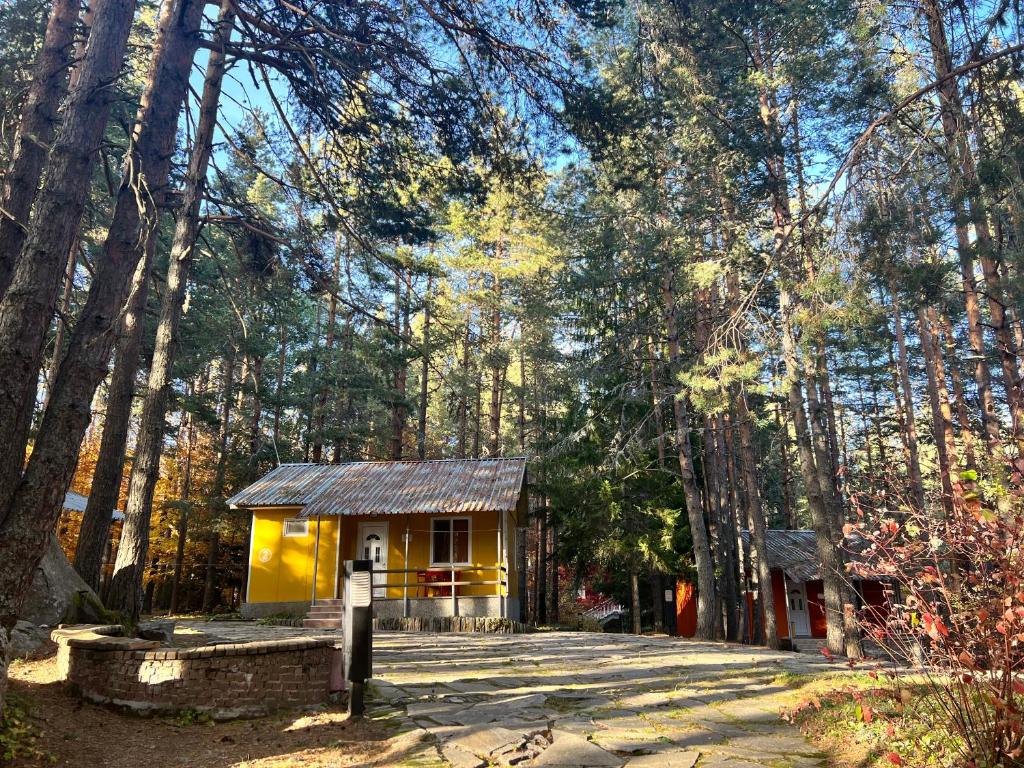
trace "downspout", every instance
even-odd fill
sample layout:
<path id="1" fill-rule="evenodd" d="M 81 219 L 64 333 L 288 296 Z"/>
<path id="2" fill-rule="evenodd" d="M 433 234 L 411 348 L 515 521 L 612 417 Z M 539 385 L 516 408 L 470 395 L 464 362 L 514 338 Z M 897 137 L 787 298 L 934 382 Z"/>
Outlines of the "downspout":
<path id="1" fill-rule="evenodd" d="M 410 533 L 409 524 L 409 516 L 407 513 L 406 518 L 406 527 L 404 535 L 404 560 L 403 597 L 403 613 L 405 618 L 410 618 L 410 603 L 408 594 L 409 564 L 409 560 L 408 556 L 409 552 Z"/>

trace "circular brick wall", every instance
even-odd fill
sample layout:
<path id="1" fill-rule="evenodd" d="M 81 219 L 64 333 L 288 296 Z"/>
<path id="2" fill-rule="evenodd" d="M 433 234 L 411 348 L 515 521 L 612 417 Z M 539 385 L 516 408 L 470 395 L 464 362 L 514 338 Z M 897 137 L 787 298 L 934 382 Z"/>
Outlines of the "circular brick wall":
<path id="1" fill-rule="evenodd" d="M 83 697 L 99 703 L 108 703 L 141 712 L 164 712 L 190 710 L 206 713 L 217 719 L 259 716 L 281 708 L 303 708 L 323 703 L 340 687 L 341 651 L 332 641 L 312 638 L 262 641 L 176 649 L 163 647 L 157 642 L 121 637 L 118 625 L 56 630 L 52 637 L 58 644 L 58 666 L 64 680 Z"/>

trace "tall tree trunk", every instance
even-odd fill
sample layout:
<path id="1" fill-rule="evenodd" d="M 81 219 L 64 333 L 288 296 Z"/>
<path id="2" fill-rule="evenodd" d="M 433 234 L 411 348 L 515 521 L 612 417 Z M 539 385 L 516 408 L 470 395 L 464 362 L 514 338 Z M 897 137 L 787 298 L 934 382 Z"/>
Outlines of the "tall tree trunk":
<path id="1" fill-rule="evenodd" d="M 890 276 L 889 285 L 890 300 L 897 351 L 896 366 L 904 404 L 905 419 L 904 427 L 909 457 L 909 471 L 912 497 L 918 510 L 923 510 L 925 506 L 924 488 L 921 470 L 912 387 L 910 377 L 907 348 L 897 286 L 894 278 Z"/>
<path id="2" fill-rule="evenodd" d="M 323 459 L 324 432 L 328 395 L 331 388 L 326 381 L 336 337 L 338 297 L 340 288 L 341 252 L 341 236 L 340 231 L 335 240 L 335 248 L 331 287 L 328 298 L 326 337 L 324 349 L 327 362 L 323 368 L 324 379 L 319 384 L 318 393 L 314 409 L 314 435 L 312 449 L 312 461 L 319 464 Z"/>
<path id="3" fill-rule="evenodd" d="M 954 488 L 952 480 L 953 473 L 957 464 L 955 438 L 952 423 L 952 415 L 941 352 L 936 338 L 931 310 L 923 308 L 918 311 L 919 323 L 919 331 L 926 368 L 930 404 L 932 413 L 932 429 L 939 460 L 939 478 L 942 491 L 942 506 L 947 516 L 953 515 L 954 507 Z"/>
<path id="4" fill-rule="evenodd" d="M 549 616 L 552 623 L 556 625 L 560 622 L 560 581 L 558 552 L 559 548 L 557 520 L 552 520 L 549 526 L 550 538 L 550 546 L 549 561 L 551 572 L 551 603 L 549 611 Z"/>
<path id="5" fill-rule="evenodd" d="M 37 62 L 34 69 L 14 142 L 13 152 L 0 195 L 0 298 L 6 292 L 29 230 L 30 214 L 47 158 L 47 154 L 59 117 L 59 109 L 67 91 L 69 69 L 73 59 L 75 27 L 79 17 L 80 0 L 54 0 Z"/>
<path id="6" fill-rule="evenodd" d="M 466 458 L 467 454 L 468 432 L 468 421 L 469 401 L 468 396 L 470 361 L 471 319 L 467 311 L 464 337 L 463 338 L 463 352 L 460 366 L 458 412 L 457 437 L 457 458 Z"/>
<path id="7" fill-rule="evenodd" d="M 233 10 L 228 0 L 224 0 L 213 49 L 210 54 L 199 112 L 199 120 L 182 196 L 182 207 L 171 246 L 167 277 L 156 333 L 156 340 L 142 410 L 122 535 L 110 588 L 110 605 L 118 609 L 131 621 L 137 620 L 141 607 L 143 570 L 148 547 L 153 495 L 158 477 L 177 336 L 200 225 L 200 213 L 225 65 L 224 47 L 229 39 L 233 22 Z M 199 9 L 187 8 L 196 15 L 196 30 L 204 2 L 191 0 Z M 187 42 L 190 47 L 189 64 L 197 41 Z"/>
<path id="8" fill-rule="evenodd" d="M 500 280 L 495 274 L 492 289 L 492 302 L 490 324 L 490 354 L 491 360 L 489 418 L 489 441 L 488 448 L 490 457 L 498 456 L 500 452 L 501 392 L 504 369 L 501 351 L 501 335 L 502 313 L 501 309 L 502 291 Z M 502 257 L 502 241 L 498 240 L 495 257 L 499 262 Z"/>
<path id="9" fill-rule="evenodd" d="M 636 568 L 630 570 L 631 613 L 632 619 L 633 634 L 639 635 L 642 634 L 642 625 L 641 608 L 639 590 L 639 578 Z"/>
<path id="10" fill-rule="evenodd" d="M 184 423 L 179 431 L 179 445 L 183 436 L 186 448 L 182 472 L 182 476 L 178 493 L 180 506 L 178 526 L 176 552 L 173 569 L 172 583 L 169 612 L 173 615 L 178 611 L 181 580 L 184 567 L 184 556 L 188 533 L 188 527 L 190 515 L 190 504 L 192 465 L 195 440 L 195 432 L 194 417 L 189 413 L 184 415 Z"/>
<path id="11" fill-rule="evenodd" d="M 743 481 L 745 489 L 746 511 L 751 534 L 751 546 L 757 569 L 759 604 L 764 614 L 764 632 L 766 645 L 774 650 L 780 648 L 771 575 L 766 544 L 766 520 L 761 503 L 760 490 L 757 475 L 757 461 L 753 443 L 752 415 L 748 406 L 746 388 L 741 384 L 734 402 L 737 410 L 736 426 L 739 438 Z"/>
<path id="12" fill-rule="evenodd" d="M 64 273 L 62 294 L 56 320 L 52 355 L 46 378 L 46 395 L 43 406 L 44 411 L 56 379 L 60 362 L 63 356 L 65 338 L 67 330 L 67 320 L 71 315 L 71 302 L 74 290 L 74 279 L 77 267 L 79 244 L 76 239 L 69 251 L 66 268 Z"/>
<path id="13" fill-rule="evenodd" d="M 686 397 L 674 391 L 672 396 L 675 421 L 676 449 L 693 545 L 694 558 L 696 567 L 698 596 L 696 638 L 706 640 L 714 639 L 716 624 L 716 592 L 714 566 L 711 553 L 710 539 L 704 517 L 704 509 L 695 475 L 690 438 L 690 424 Z M 670 270 L 663 280 L 663 295 L 666 315 L 665 320 L 670 370 L 672 377 L 679 373 L 681 360 L 674 279 L 674 273 Z"/>
<path id="14" fill-rule="evenodd" d="M 975 375 L 989 451 L 996 454 L 999 444 L 999 424 L 991 387 L 991 377 L 985 354 L 984 328 L 975 276 L 975 250 L 981 263 L 990 314 L 996 337 L 1009 408 L 1019 449 L 1024 450 L 1024 401 L 1022 397 L 1016 349 L 1006 319 L 1002 285 L 994 259 L 991 234 L 982 200 L 973 153 L 968 140 L 967 121 L 957 79 L 949 76 L 952 64 L 942 11 L 936 0 L 920 0 L 920 8 L 925 18 L 935 74 L 940 83 L 938 91 L 941 108 L 940 115 L 946 147 L 946 157 L 952 184 L 952 204 L 955 232 L 964 288 L 970 341 L 975 358 Z M 976 243 L 972 243 L 969 227 L 973 224 Z"/>
<path id="15" fill-rule="evenodd" d="M 141 350 L 145 333 L 145 311 L 156 238 L 151 237 L 143 260 L 136 269 L 129 299 L 120 328 L 113 372 L 109 384 L 99 453 L 75 552 L 74 568 L 95 591 L 99 588 L 104 553 L 109 545 L 112 512 L 117 506 L 123 477 L 126 446 Z"/>
<path id="16" fill-rule="evenodd" d="M 967 398 L 961 374 L 957 363 L 959 358 L 951 324 L 944 313 L 936 313 L 939 326 L 934 332 L 941 332 L 945 354 L 949 362 L 949 373 L 963 448 L 963 460 L 966 469 L 976 469 L 975 438 L 967 405 Z"/>
<path id="17" fill-rule="evenodd" d="M 765 84 L 759 90 L 760 114 L 770 152 L 765 158 L 773 213 L 775 262 L 782 273 L 779 297 L 787 391 L 790 414 L 795 426 L 800 467 L 808 497 L 825 594 L 828 646 L 831 652 L 856 657 L 861 655 L 859 633 L 851 610 L 846 609 L 852 601 L 849 588 L 844 580 L 842 556 L 834 538 L 835 517 L 831 504 L 832 484 L 827 467 L 817 467 L 816 453 L 827 462 L 828 451 L 816 446 L 805 410 L 804 387 L 800 371 L 813 371 L 813 365 L 801 366 L 796 334 L 796 300 L 791 283 L 799 271 L 790 264 L 787 246 L 793 227 L 785 165 L 774 94 Z M 753 50 L 755 67 L 765 73 L 768 83 L 772 80 L 773 66 L 762 57 L 759 40 L 755 40 Z M 811 376 L 806 383 L 808 392 L 815 384 Z"/>
<path id="18" fill-rule="evenodd" d="M 427 280 L 424 302 L 422 336 L 422 354 L 419 399 L 417 439 L 417 455 L 420 460 L 426 460 L 426 447 L 429 393 L 429 373 L 431 353 L 431 295 L 434 276 L 430 275 Z"/>
<path id="19" fill-rule="evenodd" d="M 162 13 L 150 73 L 143 96 L 126 174 L 119 191 L 111 226 L 87 301 L 70 340 L 26 470 L 10 502 L 0 530 L 0 621 L 12 622 L 62 506 L 62 500 L 74 471 L 81 441 L 90 420 L 90 400 L 106 371 L 114 338 L 110 331 L 122 306 L 155 219 L 155 202 L 162 198 L 193 57 L 200 38 L 201 1 L 173 0 Z M 11 310 L 34 308 L 42 312 L 43 327 L 51 314 L 57 273 L 77 228 L 88 180 L 89 157 L 99 142 L 110 96 L 103 93 L 118 73 L 134 5 L 123 0 L 102 0 L 104 10 L 97 9 L 79 85 L 69 104 L 65 126 L 57 140 L 37 206 L 36 216 L 13 282 L 0 307 L 0 354 L 10 349 L 8 333 L 19 325 L 29 340 L 16 354 L 23 367 L 27 350 L 35 352 L 30 378 L 39 371 L 35 330 L 24 323 L 8 324 Z M 85 110 L 80 122 L 72 119 L 80 98 L 101 100 L 103 121 L 92 132 L 97 110 Z M 18 396 L 2 399 L 0 410 L 19 405 Z M 18 463 L 25 443 L 15 449 Z M 51 283 L 40 289 L 44 273 Z M 91 139 L 87 149 L 80 143 L 83 138 Z M 123 541 L 118 554 L 132 545 Z M 80 189 L 67 186 L 72 179 Z"/>
<path id="20" fill-rule="evenodd" d="M 405 355 L 409 337 L 408 300 L 408 291 L 403 292 L 403 280 L 401 272 L 396 272 L 394 329 L 396 349 L 394 380 L 394 400 L 392 404 L 391 423 L 391 438 L 390 455 L 393 460 L 401 460 L 403 456 L 405 426 L 407 413 L 407 391 L 408 363 Z"/>
<path id="21" fill-rule="evenodd" d="M 535 577 L 537 598 L 536 603 L 536 624 L 541 625 L 547 624 L 547 606 L 548 600 L 547 579 L 548 557 L 548 510 L 546 506 L 546 499 L 544 499 L 544 505 L 538 512 L 538 541 L 537 550 L 538 554 Z"/>
<path id="22" fill-rule="evenodd" d="M 0 422 L 4 425 L 5 439 L 0 450 L 0 526 L 12 515 L 12 499 L 24 466 L 25 452 L 45 340 L 68 252 L 78 233 L 81 216 L 86 203 L 96 147 L 100 146 L 115 92 L 110 85 L 120 73 L 135 7 L 135 0 L 96 0 L 95 20 L 80 70 L 79 80 L 63 111 L 63 120 L 51 148 L 26 239 L 14 266 L 9 286 L 0 303 L 0 369 L 5 372 L 0 384 Z M 11 570 L 19 574 L 35 546 L 29 544 L 29 550 L 7 561 L 18 565 Z M 5 623 L 12 606 L 0 605 L 0 617 Z M 11 585 L 21 577 L 12 573 Z"/>
<path id="23" fill-rule="evenodd" d="M 219 534 L 220 516 L 224 509 L 224 491 L 231 418 L 231 407 L 233 400 L 234 368 L 236 352 L 233 348 L 231 352 L 224 360 L 222 378 L 222 398 L 218 434 L 216 468 L 210 497 L 207 502 L 210 512 L 210 527 L 204 583 L 203 602 L 203 612 L 209 612 L 214 606 L 212 602 L 215 592 L 216 569 L 219 545 Z"/>

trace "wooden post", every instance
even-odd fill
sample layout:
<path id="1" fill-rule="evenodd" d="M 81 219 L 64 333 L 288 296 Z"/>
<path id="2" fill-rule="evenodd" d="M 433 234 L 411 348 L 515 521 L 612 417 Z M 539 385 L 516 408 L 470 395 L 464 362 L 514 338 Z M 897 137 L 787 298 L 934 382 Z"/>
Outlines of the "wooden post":
<path id="1" fill-rule="evenodd" d="M 311 606 L 315 606 L 316 600 L 316 592 L 320 536 L 320 525 L 321 519 L 318 513 L 316 520 L 316 526 L 313 569 L 312 580 L 312 589 Z"/>
<path id="2" fill-rule="evenodd" d="M 456 593 L 455 578 L 454 549 L 454 542 L 455 532 L 454 519 L 450 520 L 449 535 L 449 554 L 450 576 L 450 593 L 452 613 L 453 617 L 458 615 L 458 605 Z"/>
<path id="3" fill-rule="evenodd" d="M 503 590 L 502 575 L 502 559 L 503 521 L 500 517 L 502 513 L 496 513 L 496 533 L 497 537 L 496 546 L 497 574 L 496 582 L 496 594 L 499 598 L 499 616 L 504 618 L 505 614 L 505 598 Z"/>
<path id="4" fill-rule="evenodd" d="M 408 593 L 408 581 L 409 575 L 408 560 L 410 533 L 407 515 L 407 523 L 404 535 L 404 569 L 405 571 L 403 581 L 403 614 L 405 618 L 410 618 L 410 603 Z"/>

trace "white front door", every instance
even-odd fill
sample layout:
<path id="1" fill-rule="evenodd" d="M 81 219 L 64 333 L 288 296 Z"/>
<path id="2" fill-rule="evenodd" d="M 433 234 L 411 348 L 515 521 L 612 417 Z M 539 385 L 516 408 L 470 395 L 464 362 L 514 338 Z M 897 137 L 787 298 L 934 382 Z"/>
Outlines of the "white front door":
<path id="1" fill-rule="evenodd" d="M 372 561 L 374 590 L 373 598 L 386 598 L 386 591 L 382 585 L 387 584 L 387 573 L 378 573 L 378 571 L 387 571 L 388 553 L 388 523 L 360 523 L 359 528 L 359 536 L 360 546 L 359 559 L 364 559 Z"/>
<path id="2" fill-rule="evenodd" d="M 790 626 L 793 636 L 800 637 L 810 636 L 810 627 L 805 582 L 789 583 L 788 590 L 788 605 Z"/>

